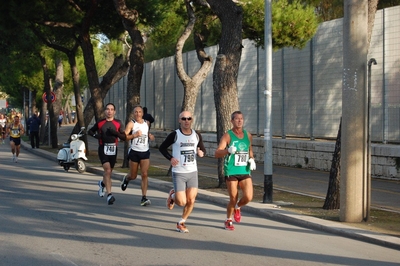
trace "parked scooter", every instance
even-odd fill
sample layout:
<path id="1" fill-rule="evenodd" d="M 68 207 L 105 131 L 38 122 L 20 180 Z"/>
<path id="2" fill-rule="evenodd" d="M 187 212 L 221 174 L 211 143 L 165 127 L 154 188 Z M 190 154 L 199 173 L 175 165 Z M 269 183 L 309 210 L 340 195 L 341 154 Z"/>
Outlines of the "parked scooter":
<path id="1" fill-rule="evenodd" d="M 86 165 L 85 161 L 87 161 L 86 153 L 86 149 L 84 141 L 80 140 L 80 139 L 84 134 L 85 127 L 82 127 L 79 133 L 71 135 L 71 143 L 63 143 L 63 148 L 59 150 L 57 157 L 58 162 L 64 169 L 67 173 L 71 166 L 74 166 L 79 173 L 82 173 L 86 171 Z"/>

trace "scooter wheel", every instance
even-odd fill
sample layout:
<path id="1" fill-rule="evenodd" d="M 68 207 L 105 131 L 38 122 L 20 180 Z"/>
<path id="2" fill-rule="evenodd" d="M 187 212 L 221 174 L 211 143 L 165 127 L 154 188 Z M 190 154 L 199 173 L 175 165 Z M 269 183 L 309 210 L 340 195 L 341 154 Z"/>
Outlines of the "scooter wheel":
<path id="1" fill-rule="evenodd" d="M 85 160 L 79 159 L 78 158 L 75 162 L 75 166 L 77 171 L 80 173 L 84 173 L 86 170 L 86 165 L 84 161 Z"/>
<path id="2" fill-rule="evenodd" d="M 70 166 L 64 165 L 63 167 L 66 172 L 68 172 L 68 171 L 70 168 Z"/>

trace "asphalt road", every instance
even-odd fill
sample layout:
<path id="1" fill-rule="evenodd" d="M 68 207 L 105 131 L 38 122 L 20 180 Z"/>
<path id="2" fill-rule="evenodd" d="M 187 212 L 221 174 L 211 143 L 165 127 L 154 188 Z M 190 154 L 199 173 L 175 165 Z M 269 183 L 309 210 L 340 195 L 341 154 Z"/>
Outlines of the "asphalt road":
<path id="1" fill-rule="evenodd" d="M 0 145 L 1 182 L 0 195 L 0 265 L 198 265 L 374 265 L 399 265 L 400 251 L 393 249 L 324 232 L 265 218 L 252 212 L 244 210 L 242 221 L 233 232 L 222 229 L 225 215 L 225 207 L 205 198 L 220 198 L 226 202 L 226 197 L 213 193 L 202 191 L 191 216 L 186 223 L 191 233 L 186 234 L 175 232 L 175 224 L 183 210 L 178 206 L 169 212 L 165 206 L 165 200 L 171 183 L 153 180 L 148 195 L 153 204 L 146 207 L 139 206 L 140 199 L 139 180 L 132 182 L 124 193 L 119 188 L 119 182 L 113 182 L 113 193 L 116 198 L 115 204 L 110 206 L 106 204 L 106 200 L 97 196 L 97 185 L 100 175 L 89 173 L 79 174 L 75 171 L 66 172 L 54 161 L 23 149 L 18 163 L 12 163 L 8 145 Z"/>

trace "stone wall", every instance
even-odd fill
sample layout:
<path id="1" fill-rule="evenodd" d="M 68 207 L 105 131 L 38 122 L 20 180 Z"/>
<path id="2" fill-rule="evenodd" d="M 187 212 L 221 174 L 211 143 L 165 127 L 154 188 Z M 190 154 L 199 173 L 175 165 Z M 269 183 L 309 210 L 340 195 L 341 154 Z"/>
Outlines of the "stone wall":
<path id="1" fill-rule="evenodd" d="M 335 145 L 335 141 L 316 141 L 297 139 L 273 139 L 273 164 L 276 165 L 312 169 L 326 171 L 330 170 L 333 153 Z M 371 175 L 375 177 L 391 179 L 400 178 L 400 148 L 398 145 L 380 144 L 372 144 L 371 152 L 372 156 L 371 161 Z M 207 152 L 207 156 L 213 156 L 217 146 L 216 139 L 216 134 L 210 133 L 202 133 L 203 141 Z M 255 160 L 259 163 L 264 162 L 264 140 L 260 137 L 253 137 L 253 149 Z M 166 131 L 153 131 L 157 141 L 150 143 L 152 147 L 158 147 L 170 132 Z"/>

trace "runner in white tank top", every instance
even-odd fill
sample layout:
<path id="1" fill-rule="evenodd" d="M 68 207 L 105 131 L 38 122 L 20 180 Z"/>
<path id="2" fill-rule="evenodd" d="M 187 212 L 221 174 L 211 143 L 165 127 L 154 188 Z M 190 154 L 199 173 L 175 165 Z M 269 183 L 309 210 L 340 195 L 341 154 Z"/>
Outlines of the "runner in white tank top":
<path id="1" fill-rule="evenodd" d="M 133 120 L 131 121 L 133 122 L 132 135 L 138 134 L 138 137 L 132 139 L 130 149 L 135 151 L 144 152 L 148 151 L 149 149 L 148 135 L 149 133 L 149 126 L 147 121 L 142 119 L 142 121 L 141 122 Z M 141 132 L 140 136 L 139 132 Z"/>
<path id="2" fill-rule="evenodd" d="M 175 203 L 178 205 L 183 207 L 182 215 L 176 226 L 176 230 L 183 233 L 187 233 L 190 231 L 186 228 L 185 223 L 193 209 L 198 189 L 198 178 L 197 163 L 196 156 L 203 157 L 206 151 L 202 140 L 201 134 L 191 128 L 192 122 L 192 118 L 191 113 L 187 111 L 183 111 L 179 116 L 180 128 L 170 133 L 160 146 L 159 151 L 171 162 L 172 170 L 172 176 L 174 189 L 171 189 L 166 203 L 168 209 L 172 209 Z M 172 145 L 172 155 L 169 153 L 168 148 Z"/>
<path id="3" fill-rule="evenodd" d="M 125 191 L 128 185 L 129 181 L 137 178 L 139 166 L 141 170 L 141 187 L 142 193 L 141 206 L 151 205 L 151 201 L 146 197 L 148 185 L 148 170 L 150 165 L 150 161 L 149 140 L 153 141 L 155 139 L 153 135 L 149 133 L 149 122 L 143 119 L 143 110 L 141 106 L 134 107 L 134 119 L 128 123 L 126 127 L 125 132 L 127 136 L 127 140 L 131 140 L 131 144 L 128 153 L 130 173 L 126 175 L 123 179 L 121 183 L 121 187 L 122 191 Z"/>
<path id="4" fill-rule="evenodd" d="M 172 146 L 172 156 L 178 159 L 178 164 L 172 168 L 172 172 L 177 173 L 189 173 L 197 171 L 196 154 L 197 148 L 199 142 L 197 133 L 193 129 L 190 135 L 181 133 L 181 129 L 176 129 L 176 140 Z"/>
<path id="5" fill-rule="evenodd" d="M 0 136 L 0 141 L 3 145 L 4 143 L 6 132 L 6 128 L 7 120 L 4 115 L 0 113 L 0 125 L 1 129 Z"/>

